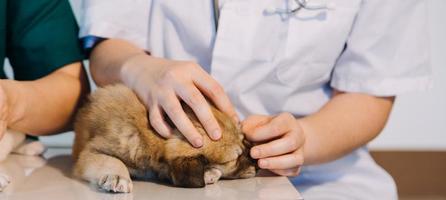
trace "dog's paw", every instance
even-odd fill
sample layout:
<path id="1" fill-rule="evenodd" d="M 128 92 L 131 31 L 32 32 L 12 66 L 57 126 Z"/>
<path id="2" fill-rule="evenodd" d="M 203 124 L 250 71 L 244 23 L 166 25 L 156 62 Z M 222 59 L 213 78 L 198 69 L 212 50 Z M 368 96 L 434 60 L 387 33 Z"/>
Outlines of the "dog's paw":
<path id="1" fill-rule="evenodd" d="M 132 192 L 133 185 L 131 180 L 118 175 L 103 175 L 99 180 L 98 185 L 99 189 L 109 192 L 122 193 L 128 193 Z"/>
<path id="2" fill-rule="evenodd" d="M 251 166 L 247 168 L 243 171 L 239 173 L 239 178 L 251 178 L 255 176 L 256 176 L 257 171 L 256 170 L 254 166 Z"/>
<path id="3" fill-rule="evenodd" d="M 9 185 L 10 181 L 10 177 L 8 175 L 0 173 L 0 192 L 1 192 Z"/>
<path id="4" fill-rule="evenodd" d="M 45 146 L 40 142 L 38 141 L 33 141 L 31 142 L 27 142 L 23 144 L 16 148 L 13 152 L 16 153 L 29 156 L 37 156 L 43 154 L 46 150 Z"/>
<path id="5" fill-rule="evenodd" d="M 222 172 L 219 170 L 215 168 L 211 168 L 207 170 L 206 169 L 204 176 L 205 184 L 212 184 L 218 181 L 222 175 Z"/>

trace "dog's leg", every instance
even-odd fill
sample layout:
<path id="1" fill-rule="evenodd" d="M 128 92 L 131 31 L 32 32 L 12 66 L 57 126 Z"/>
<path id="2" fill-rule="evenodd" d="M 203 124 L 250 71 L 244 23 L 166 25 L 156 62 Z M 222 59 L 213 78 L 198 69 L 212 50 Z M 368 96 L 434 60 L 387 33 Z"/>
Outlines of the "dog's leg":
<path id="1" fill-rule="evenodd" d="M 86 147 L 80 154 L 79 158 L 75 165 L 74 171 L 74 175 L 96 185 L 100 189 L 108 192 L 127 193 L 131 192 L 133 187 L 130 177 L 129 172 L 127 168 L 122 161 L 114 157 L 103 154 L 95 151 L 90 148 Z"/>

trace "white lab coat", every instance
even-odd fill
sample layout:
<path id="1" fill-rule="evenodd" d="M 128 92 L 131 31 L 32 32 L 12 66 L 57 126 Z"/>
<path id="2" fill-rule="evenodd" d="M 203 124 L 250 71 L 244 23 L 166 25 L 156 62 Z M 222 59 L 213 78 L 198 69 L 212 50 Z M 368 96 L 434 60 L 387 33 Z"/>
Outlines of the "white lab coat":
<path id="1" fill-rule="evenodd" d="M 308 0 L 311 5 L 328 3 L 329 8 L 314 10 L 301 9 L 297 14 L 271 13 L 272 10 L 292 9 L 296 6 L 292 0 L 220 0 L 220 15 L 218 31 L 216 34 L 211 0 L 88 0 L 84 2 L 85 14 L 82 20 L 80 36 L 93 35 L 104 37 L 125 39 L 148 51 L 154 56 L 180 60 L 195 60 L 224 87 L 242 118 L 255 114 L 273 115 L 283 112 L 289 112 L 299 117 L 314 113 L 330 100 L 332 88 L 348 92 L 357 92 L 380 96 L 392 96 L 411 90 L 428 88 L 431 84 L 429 61 L 426 0 Z M 363 147 L 336 161 L 320 165 L 304 167 L 301 176 L 290 179 L 307 199 L 396 199 L 396 190 L 392 178 L 373 161 L 366 148 Z"/>

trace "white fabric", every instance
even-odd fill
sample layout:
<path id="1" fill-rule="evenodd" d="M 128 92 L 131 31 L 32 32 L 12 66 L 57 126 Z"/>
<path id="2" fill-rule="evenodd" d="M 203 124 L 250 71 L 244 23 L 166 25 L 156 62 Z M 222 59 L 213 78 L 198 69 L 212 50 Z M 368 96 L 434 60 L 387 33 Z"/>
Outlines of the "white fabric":
<path id="1" fill-rule="evenodd" d="M 282 0 L 220 0 L 220 14 L 218 34 L 214 29 L 212 0 L 190 0 L 186 1 L 172 0 L 86 0 L 84 4 L 86 9 L 80 36 L 93 35 L 105 37 L 126 39 L 147 50 L 154 56 L 180 60 L 195 60 L 217 80 L 223 85 L 242 118 L 255 114 L 273 115 L 282 112 L 289 112 L 298 117 L 314 113 L 324 105 L 331 97 L 332 88 L 350 92 L 359 92 L 379 96 L 392 96 L 411 90 L 428 88 L 431 84 L 429 61 L 426 0 L 308 0 L 313 4 L 318 5 L 327 3 L 330 8 L 314 10 L 301 9 L 296 15 L 269 11 L 291 9 L 295 7 L 294 1 Z M 389 186 L 385 193 L 383 188 L 369 191 L 381 191 L 374 193 L 366 193 L 376 199 L 385 199 L 395 192 L 392 179 L 372 161 L 367 152 L 359 153 L 357 151 L 345 157 L 357 156 L 367 164 L 357 165 L 357 173 L 341 170 L 349 162 L 336 161 L 336 170 L 371 187 L 369 183 L 382 182 L 374 188 Z M 327 164 L 318 166 L 323 171 L 333 165 Z M 326 179 L 325 181 L 335 184 L 342 180 Z M 310 169 L 307 173 L 310 181 L 313 174 Z M 360 191 L 357 195 L 366 195 Z M 374 171 L 373 176 L 367 171 Z M 323 178 L 317 180 L 324 182 Z"/>
<path id="2" fill-rule="evenodd" d="M 304 168 L 299 176 L 290 178 L 290 180 L 302 194 L 305 199 L 312 200 L 333 200 L 337 199 L 341 200 L 348 199 L 368 200 L 385 199 L 385 200 L 398 199 L 395 184 L 391 176 L 375 163 L 365 146 L 340 159 L 323 165 L 312 166 L 308 166 Z"/>

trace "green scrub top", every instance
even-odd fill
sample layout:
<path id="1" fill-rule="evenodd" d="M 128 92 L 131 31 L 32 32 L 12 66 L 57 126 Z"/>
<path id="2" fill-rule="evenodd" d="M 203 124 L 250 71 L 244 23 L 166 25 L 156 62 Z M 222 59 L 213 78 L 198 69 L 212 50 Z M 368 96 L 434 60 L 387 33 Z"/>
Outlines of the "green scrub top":
<path id="1" fill-rule="evenodd" d="M 2 68 L 0 71 L 0 78 L 6 78 L 3 68 L 5 57 L 9 60 L 14 72 L 14 78 L 17 80 L 34 80 L 43 77 L 65 65 L 79 61 L 84 58 L 78 36 L 78 27 L 68 0 L 0 0 L 0 65 Z"/>

